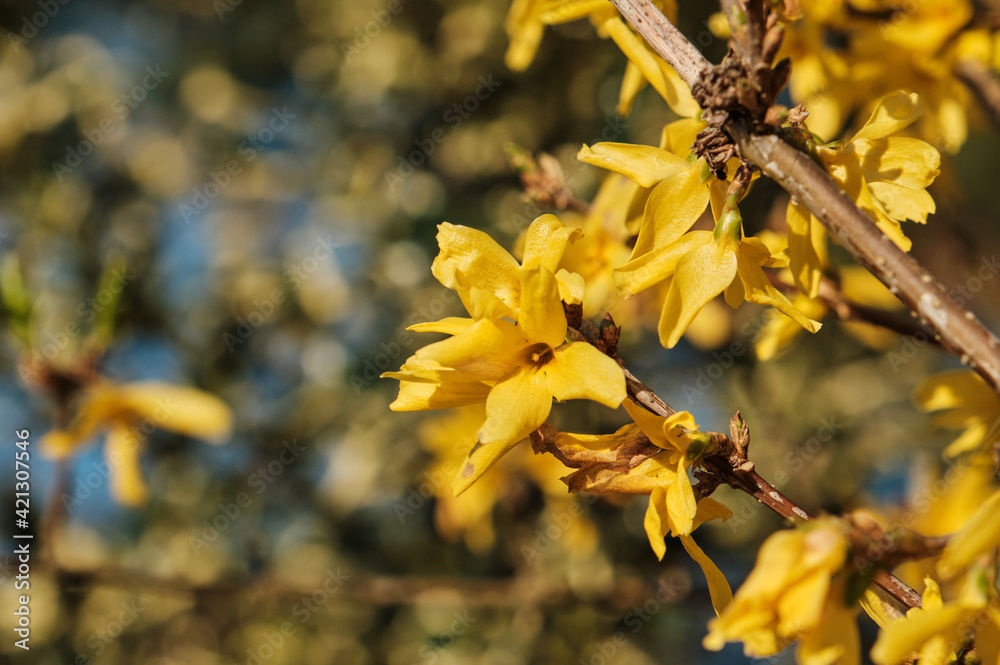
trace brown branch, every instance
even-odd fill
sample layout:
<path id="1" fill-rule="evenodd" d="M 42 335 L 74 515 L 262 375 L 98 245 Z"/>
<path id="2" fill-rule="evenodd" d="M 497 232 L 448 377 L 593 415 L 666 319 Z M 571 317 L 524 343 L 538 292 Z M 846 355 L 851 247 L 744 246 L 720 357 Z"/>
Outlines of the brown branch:
<path id="1" fill-rule="evenodd" d="M 940 346 L 940 340 L 934 338 L 933 333 L 911 316 L 901 315 L 895 312 L 855 302 L 845 296 L 834 280 L 825 276 L 821 279 L 818 298 L 841 320 L 849 322 L 863 322 L 889 330 L 905 336 L 924 335 L 930 343 Z M 767 272 L 768 278 L 777 289 L 788 294 L 798 293 L 797 287 L 772 272 Z"/>
<path id="2" fill-rule="evenodd" d="M 961 60 L 954 67 L 954 73 L 972 92 L 988 115 L 996 128 L 1000 131 L 1000 81 L 980 63 L 970 60 Z"/>
<path id="3" fill-rule="evenodd" d="M 730 425 L 731 436 L 713 432 L 709 433 L 718 451 L 701 459 L 705 471 L 694 472 L 699 482 L 695 487 L 700 496 L 709 496 L 722 482 L 751 496 L 776 513 L 793 522 L 807 521 L 813 518 L 807 512 L 765 480 L 756 470 L 754 464 L 748 459 L 749 431 L 738 412 Z M 674 413 L 673 409 L 625 368 L 626 386 L 629 397 L 654 414 L 666 417 Z M 872 581 L 908 608 L 922 608 L 921 596 L 910 587 L 886 570 L 880 570 Z M 549 431 L 549 438 L 554 440 L 554 433 Z"/>
<path id="4" fill-rule="evenodd" d="M 975 316 L 950 297 L 945 287 L 914 259 L 895 245 L 810 157 L 774 134 L 753 134 L 745 119 L 734 113 L 723 127 L 739 147 L 741 158 L 753 164 L 783 187 L 825 226 L 832 237 L 849 251 L 915 314 L 934 336 L 940 334 L 942 346 L 980 374 L 994 389 L 1000 392 L 1000 342 Z M 666 60 L 689 85 L 694 85 L 710 65 L 649 0 L 611 0 L 660 56 Z"/>

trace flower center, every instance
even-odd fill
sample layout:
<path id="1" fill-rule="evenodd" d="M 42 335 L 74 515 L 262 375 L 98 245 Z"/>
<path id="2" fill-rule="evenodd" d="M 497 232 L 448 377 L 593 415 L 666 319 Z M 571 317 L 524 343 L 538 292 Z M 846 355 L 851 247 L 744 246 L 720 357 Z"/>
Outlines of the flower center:
<path id="1" fill-rule="evenodd" d="M 540 343 L 527 348 L 527 357 L 529 363 L 538 367 L 544 366 L 554 358 L 554 351 L 550 346 L 544 343 Z"/>

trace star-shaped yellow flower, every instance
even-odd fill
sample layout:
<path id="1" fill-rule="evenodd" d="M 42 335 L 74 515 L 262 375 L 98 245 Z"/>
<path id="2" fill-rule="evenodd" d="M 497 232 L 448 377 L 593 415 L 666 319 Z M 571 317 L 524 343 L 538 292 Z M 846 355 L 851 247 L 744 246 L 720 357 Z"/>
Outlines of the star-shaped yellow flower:
<path id="1" fill-rule="evenodd" d="M 149 495 L 139 465 L 141 451 L 150 426 L 175 432 L 214 443 L 224 441 L 231 430 L 232 416 L 228 407 L 217 397 L 196 389 L 157 382 L 139 382 L 119 385 L 103 379 L 86 387 L 77 413 L 68 429 L 55 429 L 46 434 L 41 442 L 43 452 L 50 457 L 61 458 L 72 454 L 80 446 L 104 430 L 108 431 L 104 452 L 109 466 L 114 470 L 110 477 L 112 494 L 121 503 L 131 506 L 142 505 Z"/>
<path id="2" fill-rule="evenodd" d="M 581 232 L 564 226 L 554 216 L 546 215 L 532 223 L 527 236 L 524 261 L 521 266 L 486 235 L 464 227 L 442 225 L 439 237 L 442 252 L 434 262 L 434 273 L 444 285 L 456 288 L 475 319 L 452 318 L 411 326 L 410 330 L 447 333 L 452 337 L 420 349 L 396 372 L 387 372 L 382 376 L 400 380 L 400 392 L 390 408 L 397 411 L 426 410 L 486 402 L 486 420 L 478 432 L 478 440 L 452 487 L 457 493 L 465 489 L 506 452 L 540 426 L 550 414 L 552 400 L 590 399 L 615 409 L 626 396 L 624 374 L 616 362 L 586 342 L 567 342 L 567 322 L 563 307 L 568 292 L 578 303 L 582 296 L 582 280 L 562 270 L 560 279 L 554 271 L 569 239 Z"/>
<path id="3" fill-rule="evenodd" d="M 978 374 L 970 370 L 956 370 L 939 374 L 925 379 L 914 392 L 914 400 L 923 411 L 941 411 L 932 418 L 933 427 L 964 430 L 962 434 L 945 449 L 945 456 L 952 457 L 977 450 L 986 442 L 993 442 L 1000 431 L 1000 399 Z"/>

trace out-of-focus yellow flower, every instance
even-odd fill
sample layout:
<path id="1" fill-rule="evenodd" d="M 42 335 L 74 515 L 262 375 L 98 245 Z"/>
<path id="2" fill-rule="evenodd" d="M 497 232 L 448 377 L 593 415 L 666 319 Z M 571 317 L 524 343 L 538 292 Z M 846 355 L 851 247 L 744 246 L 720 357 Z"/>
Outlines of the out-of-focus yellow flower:
<path id="1" fill-rule="evenodd" d="M 799 639 L 797 658 L 802 665 L 852 665 L 859 662 L 859 637 L 853 610 L 845 605 L 845 576 L 839 574 L 844 567 L 850 542 L 840 524 L 834 520 L 817 520 L 797 529 L 775 533 L 762 545 L 754 568 L 728 608 L 718 618 L 711 621 L 704 645 L 711 650 L 719 650 L 729 641 L 743 641 L 745 655 L 757 658 L 773 655 Z"/>
<path id="2" fill-rule="evenodd" d="M 1000 546 L 1000 522 L 997 518 L 997 511 L 1000 506 L 1000 490 L 983 503 L 975 513 L 956 534 L 951 537 L 938 563 L 937 569 L 943 578 L 950 580 L 974 563 L 978 557 Z"/>
<path id="3" fill-rule="evenodd" d="M 911 662 L 914 657 L 923 665 L 944 665 L 953 660 L 956 652 L 971 633 L 977 632 L 977 650 L 982 663 L 996 663 L 996 639 L 999 634 L 996 615 L 985 609 L 985 599 L 967 598 L 955 602 L 943 603 L 940 589 L 935 581 L 928 577 L 925 581 L 926 586 L 923 596 L 923 609 L 910 609 L 906 616 L 891 623 L 883 628 L 870 654 L 875 665 L 896 665 L 903 662 Z"/>
<path id="4" fill-rule="evenodd" d="M 575 503 L 578 499 L 566 493 L 566 485 L 559 479 L 567 469 L 552 455 L 535 455 L 528 446 L 513 450 L 495 465 L 490 472 L 459 496 L 455 496 L 449 486 L 450 480 L 460 469 L 470 447 L 475 444 L 477 432 L 486 417 L 484 406 L 480 404 L 461 408 L 441 417 L 424 420 L 420 428 L 419 435 L 424 448 L 434 456 L 420 486 L 421 496 L 427 496 L 427 482 L 432 487 L 435 497 L 435 525 L 439 534 L 450 540 L 463 538 L 470 551 L 484 553 L 493 547 L 496 540 L 492 516 L 494 507 L 510 489 L 518 477 L 530 479 L 541 491 L 550 514 L 556 515 L 565 539 L 564 551 L 567 555 L 586 557 L 592 553 L 598 542 L 596 527 L 582 508 Z"/>
<path id="5" fill-rule="evenodd" d="M 691 95 L 690 88 L 670 66 L 649 48 L 646 44 L 622 18 L 610 0 L 514 0 L 505 23 L 510 43 L 505 58 L 506 66 L 515 71 L 522 71 L 530 65 L 535 56 L 546 26 L 588 18 L 600 37 L 612 39 L 628 59 L 619 97 L 618 112 L 621 116 L 629 114 L 637 94 L 648 84 L 653 86 L 674 112 L 683 117 L 694 117 L 700 113 L 700 108 Z M 653 0 L 670 20 L 676 22 L 677 8 L 675 0 Z"/>
<path id="6" fill-rule="evenodd" d="M 972 370 L 956 370 L 935 375 L 923 381 L 914 392 L 914 400 L 923 411 L 942 411 L 933 417 L 932 426 L 953 429 L 964 429 L 963 433 L 945 449 L 945 455 L 951 457 L 974 451 L 988 444 L 995 444 L 997 436 L 1000 432 L 1000 397 Z"/>
<path id="7" fill-rule="evenodd" d="M 940 155 L 934 147 L 920 140 L 892 135 L 907 127 L 917 119 L 921 112 L 917 96 L 899 91 L 887 96 L 881 100 L 864 127 L 845 145 L 832 144 L 815 148 L 817 157 L 849 197 L 902 249 L 909 250 L 911 244 L 902 231 L 900 222 L 907 219 L 925 224 L 927 215 L 935 211 L 935 203 L 926 189 L 939 173 Z M 826 237 L 821 225 L 806 208 L 793 199 L 789 203 L 787 212 L 789 265 L 798 288 L 811 297 L 816 296 L 826 255 Z"/>
<path id="8" fill-rule="evenodd" d="M 78 410 L 68 429 L 55 429 L 46 434 L 40 443 L 46 456 L 61 458 L 71 455 L 82 445 L 102 431 L 108 431 L 104 452 L 107 462 L 113 470 L 110 480 L 112 495 L 121 503 L 131 506 L 142 505 L 147 499 L 148 491 L 142 476 L 139 460 L 143 444 L 151 428 L 164 429 L 214 443 L 222 442 L 228 437 L 232 424 L 232 416 L 228 407 L 217 397 L 196 389 L 157 382 L 138 382 L 120 385 L 107 381 L 98 381 L 86 387 Z"/>
<path id="9" fill-rule="evenodd" d="M 583 280 L 564 271 L 563 282 L 554 274 L 568 240 L 580 231 L 566 227 L 553 216 L 546 214 L 533 222 L 527 233 L 524 262 L 521 266 L 486 235 L 468 228 L 442 225 L 440 236 L 441 253 L 434 263 L 434 273 L 444 285 L 456 289 L 476 319 L 453 318 L 411 326 L 410 330 L 447 333 L 452 337 L 419 349 L 399 370 L 381 376 L 400 380 L 400 392 L 390 408 L 399 411 L 436 409 L 486 402 L 486 419 L 479 431 L 478 439 L 452 486 L 458 494 L 478 479 L 493 463 L 547 420 L 553 399 L 590 399 L 615 409 L 626 396 L 624 374 L 616 362 L 586 342 L 566 342 L 567 322 L 563 307 L 563 300 L 582 301 Z M 517 318 L 516 324 L 502 317 Z M 570 284 L 571 296 L 563 285 Z"/>

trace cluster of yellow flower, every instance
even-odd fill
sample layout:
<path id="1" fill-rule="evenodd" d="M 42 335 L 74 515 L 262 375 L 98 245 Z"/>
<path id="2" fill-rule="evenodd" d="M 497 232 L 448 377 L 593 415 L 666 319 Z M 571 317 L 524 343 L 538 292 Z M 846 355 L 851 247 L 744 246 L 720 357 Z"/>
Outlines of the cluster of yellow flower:
<path id="1" fill-rule="evenodd" d="M 861 662 L 856 614 L 863 607 L 883 629 L 870 657 L 879 665 L 902 663 L 917 654 L 921 663 L 946 663 L 975 646 L 979 662 L 1000 662 L 1000 605 L 993 566 L 1000 532 L 992 516 L 1000 497 L 994 493 L 948 542 L 935 567 L 937 579 L 962 582 L 956 599 L 946 601 L 936 579 L 926 576 L 923 606 L 903 614 L 869 587 L 872 571 L 893 562 L 859 565 L 859 534 L 850 518 L 823 517 L 773 535 L 762 545 L 755 569 L 734 598 L 723 575 L 690 537 L 705 520 L 730 517 L 729 509 L 700 493 L 689 477 L 715 445 L 686 411 L 661 418 L 626 397 L 624 376 L 617 362 L 568 325 L 566 312 L 579 305 L 588 318 L 608 309 L 612 288 L 625 298 L 654 288 L 662 299 L 658 330 L 662 346 L 673 348 L 719 293 L 734 309 L 746 300 L 775 308 L 757 351 L 763 360 L 772 357 L 802 329 L 816 333 L 830 306 L 818 296 L 828 274 L 854 302 L 889 309 L 899 306 L 893 295 L 859 267 L 832 265 L 822 224 L 794 198 L 787 203 L 785 233 L 745 234 L 738 204 L 753 183 L 734 157 L 722 173 L 691 149 L 706 125 L 687 85 L 631 28 L 608 0 L 514 0 L 507 22 L 509 68 L 520 71 L 531 65 L 546 26 L 587 17 L 601 38 L 610 38 L 628 59 L 619 99 L 619 112 L 627 114 L 640 90 L 650 84 L 680 118 L 664 126 L 659 147 L 607 142 L 581 148 L 578 159 L 610 171 L 587 215 L 541 216 L 527 230 L 520 264 L 482 231 L 441 224 L 433 275 L 458 293 L 470 316 L 417 325 L 410 329 L 451 335 L 420 350 L 397 371 L 384 374 L 401 382 L 394 410 L 438 409 L 486 402 L 474 419 L 477 432 L 451 486 L 457 494 L 466 490 L 499 458 L 545 424 L 553 400 L 588 399 L 613 408 L 623 404 L 634 422 L 609 435 L 556 433 L 553 446 L 566 459 L 611 459 L 641 439 L 659 450 L 621 472 L 605 470 L 580 485 L 566 479 L 574 490 L 651 495 L 644 525 L 653 549 L 662 559 L 666 534 L 676 536 L 705 572 L 718 618 L 711 622 L 704 646 L 717 651 L 728 641 L 743 641 L 748 656 L 767 657 L 798 641 L 798 662 L 814 665 Z M 782 115 L 784 127 L 891 241 L 906 252 L 910 247 L 902 222 L 926 223 L 936 204 L 927 189 L 940 172 L 940 150 L 954 153 L 966 138 L 966 88 L 960 82 L 960 67 L 970 62 L 993 68 L 995 35 L 977 25 L 969 2 L 844 0 L 800 4 L 787 0 L 771 4 L 787 35 L 778 55 L 791 58 L 790 95 L 810 113 Z M 946 454 L 971 456 L 974 469 L 992 468 L 1000 416 L 1000 399 L 978 376 L 966 371 L 930 378 L 916 390 L 916 402 L 925 410 L 941 412 L 934 424 L 966 430 Z M 672 20 L 677 15 L 674 1 L 653 2 Z M 710 22 L 717 35 L 729 35 L 720 14 Z M 709 209 L 708 228 L 695 228 Z M 883 338 L 861 331 L 873 345 Z M 847 133 L 846 124 L 867 119 Z"/>

